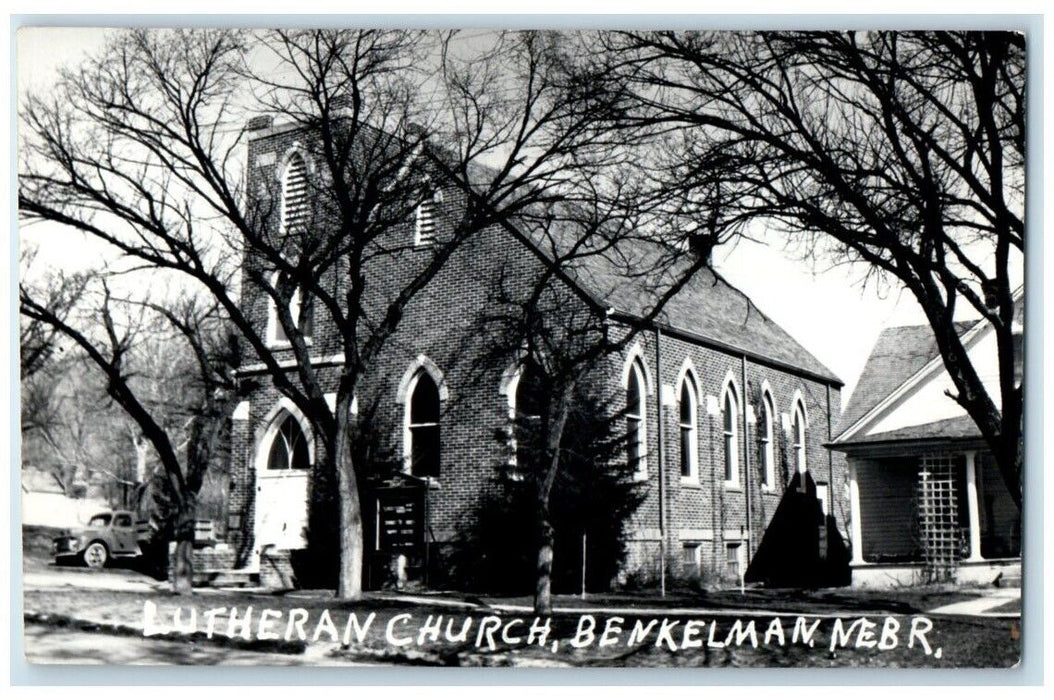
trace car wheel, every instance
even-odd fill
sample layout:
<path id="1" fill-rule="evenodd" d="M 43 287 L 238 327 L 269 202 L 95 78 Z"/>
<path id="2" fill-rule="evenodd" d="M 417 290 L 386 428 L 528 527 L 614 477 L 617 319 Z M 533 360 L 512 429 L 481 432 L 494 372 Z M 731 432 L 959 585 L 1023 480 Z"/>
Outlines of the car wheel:
<path id="1" fill-rule="evenodd" d="M 84 563 L 90 568 L 97 569 L 101 569 L 106 565 L 108 558 L 108 551 L 105 545 L 101 542 L 92 542 L 85 550 L 83 554 Z"/>

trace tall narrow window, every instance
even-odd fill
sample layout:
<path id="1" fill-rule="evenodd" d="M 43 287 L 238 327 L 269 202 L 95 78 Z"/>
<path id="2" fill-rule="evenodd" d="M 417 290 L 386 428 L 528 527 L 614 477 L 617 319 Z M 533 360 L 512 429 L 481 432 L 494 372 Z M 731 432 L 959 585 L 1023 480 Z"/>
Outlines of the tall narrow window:
<path id="1" fill-rule="evenodd" d="M 509 426 L 508 433 L 509 456 L 508 465 L 514 468 L 510 475 L 517 479 L 523 476 L 516 469 L 529 469 L 536 464 L 540 447 L 544 442 L 542 417 L 546 414 L 549 394 L 548 381 L 542 368 L 532 359 L 526 358 L 516 370 L 508 385 Z"/>
<path id="2" fill-rule="evenodd" d="M 282 229 L 284 233 L 302 233 L 308 222 L 309 214 L 308 187 L 308 172 L 306 163 L 301 153 L 294 153 L 288 160 L 282 179 Z"/>
<path id="3" fill-rule="evenodd" d="M 645 455 L 646 451 L 645 414 L 645 389 L 643 371 L 639 361 L 634 361 L 630 368 L 628 379 L 626 398 L 627 459 L 632 472 L 639 477 L 646 475 L 646 468 Z"/>
<path id="4" fill-rule="evenodd" d="M 284 412 L 284 417 L 280 421 L 278 429 L 273 439 L 268 455 L 267 470 L 275 470 L 306 469 L 310 468 L 310 461 L 307 440 L 297 420 L 290 414 Z"/>
<path id="5" fill-rule="evenodd" d="M 733 385 L 729 384 L 726 389 L 723 410 L 723 427 L 725 460 L 724 479 L 727 485 L 738 485 L 738 399 Z"/>
<path id="6" fill-rule="evenodd" d="M 411 475 L 423 477 L 438 477 L 440 468 L 440 403 L 438 387 L 427 372 L 421 371 L 415 377 L 410 387 L 407 405 L 408 442 L 406 453 L 409 457 L 409 467 Z"/>
<path id="7" fill-rule="evenodd" d="M 686 375 L 682 381 L 680 395 L 679 420 L 681 464 L 681 477 L 690 479 L 696 477 L 698 472 L 697 426 L 697 397 L 690 375 Z"/>
<path id="8" fill-rule="evenodd" d="M 513 463 L 520 467 L 529 468 L 537 463 L 544 440 L 542 419 L 547 410 L 548 392 L 548 385 L 541 367 L 534 361 L 527 360 L 521 370 L 515 386 L 513 411 L 512 442 L 514 457 Z"/>
<path id="9" fill-rule="evenodd" d="M 546 383 L 543 371 L 536 362 L 527 361 L 521 371 L 516 388 L 516 412 L 518 417 L 534 421 L 539 420 L 545 414 L 547 396 Z"/>
<path id="10" fill-rule="evenodd" d="M 761 449 L 763 489 L 770 490 L 775 489 L 775 457 L 774 434 L 774 420 L 775 412 L 771 394 L 765 390 L 762 395 L 762 423 L 759 437 Z"/>
<path id="11" fill-rule="evenodd" d="M 800 401 L 795 403 L 792 422 L 792 429 L 793 449 L 798 473 L 805 474 L 807 471 L 806 434 L 806 424 L 803 406 Z"/>
<path id="12" fill-rule="evenodd" d="M 312 318 L 311 307 L 308 295 L 302 295 L 300 289 L 296 288 L 291 295 L 289 303 L 289 312 L 294 324 L 298 327 L 305 339 L 309 341 L 312 335 Z M 279 319 L 274 299 L 270 297 L 268 322 L 269 332 L 269 340 L 272 345 L 281 345 L 289 343 L 289 338 L 285 328 Z M 277 288 L 283 279 L 278 272 L 272 276 L 272 284 Z"/>

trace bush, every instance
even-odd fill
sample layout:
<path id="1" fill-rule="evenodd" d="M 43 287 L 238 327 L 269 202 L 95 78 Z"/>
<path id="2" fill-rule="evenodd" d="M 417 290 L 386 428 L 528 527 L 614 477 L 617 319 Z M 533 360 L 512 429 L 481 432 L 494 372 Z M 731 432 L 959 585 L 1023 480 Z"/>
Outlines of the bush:
<path id="1" fill-rule="evenodd" d="M 586 589 L 590 591 L 607 591 L 626 558 L 624 523 L 643 501 L 644 493 L 623 458 L 622 415 L 583 391 L 576 397 L 563 434 L 559 470 L 550 496 L 550 520 L 555 532 L 552 584 L 554 592 L 565 593 L 581 591 L 583 558 L 583 534 L 585 538 Z M 542 420 L 536 416 L 520 416 L 515 426 L 517 448 L 516 465 L 500 464 L 489 487 L 482 496 L 474 512 L 464 519 L 467 524 L 450 565 L 454 585 L 472 590 L 508 594 L 533 594 L 538 541 L 536 492 L 548 466 L 542 447 Z M 510 437 L 504 430 L 497 438 L 507 443 Z"/>

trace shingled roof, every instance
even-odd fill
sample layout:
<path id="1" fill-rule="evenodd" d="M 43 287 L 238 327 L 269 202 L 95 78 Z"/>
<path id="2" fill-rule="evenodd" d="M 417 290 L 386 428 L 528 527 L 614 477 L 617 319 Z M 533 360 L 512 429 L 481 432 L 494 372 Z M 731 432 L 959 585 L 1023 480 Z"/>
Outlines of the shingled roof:
<path id="1" fill-rule="evenodd" d="M 980 438 L 980 433 L 975 422 L 967 415 L 955 417 L 878 433 L 873 433 L 852 438 L 843 445 L 880 443 L 893 441 Z"/>
<path id="2" fill-rule="evenodd" d="M 843 383 L 837 376 L 782 328 L 763 313 L 749 297 L 711 269 L 703 268 L 692 274 L 677 293 L 668 300 L 655 321 L 661 325 L 757 358 L 793 368 L 838 385 Z M 584 254 L 563 266 L 571 280 L 593 299 L 611 310 L 638 319 L 647 316 L 671 288 L 682 281 L 691 268 L 689 254 L 670 250 L 645 239 L 626 238 L 602 252 Z M 551 259 L 563 252 L 573 239 L 560 240 L 553 227 L 548 227 L 544 233 L 519 220 L 517 227 L 541 254 Z"/>
<path id="3" fill-rule="evenodd" d="M 878 337 L 858 382 L 843 413 L 838 432 L 844 432 L 938 355 L 936 340 L 931 327 L 927 325 L 895 327 L 884 329 Z M 977 322 L 957 322 L 956 327 L 960 335 Z"/>

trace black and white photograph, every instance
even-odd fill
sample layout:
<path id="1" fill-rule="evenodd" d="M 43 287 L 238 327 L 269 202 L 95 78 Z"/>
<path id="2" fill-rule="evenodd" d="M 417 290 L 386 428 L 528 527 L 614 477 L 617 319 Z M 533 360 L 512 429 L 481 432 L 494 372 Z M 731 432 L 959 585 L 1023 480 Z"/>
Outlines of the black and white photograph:
<path id="1" fill-rule="evenodd" d="M 1026 82 L 1029 35 L 1024 28 L 932 29 L 733 29 L 521 28 L 420 29 L 420 22 L 339 27 L 339 17 L 323 27 L 23 26 L 14 34 L 18 285 L 20 449 L 20 549 L 22 645 L 28 665 L 592 668 L 781 668 L 1014 669 L 1022 660 L 1023 531 L 1026 471 L 1042 464 L 1025 445 Z"/>

